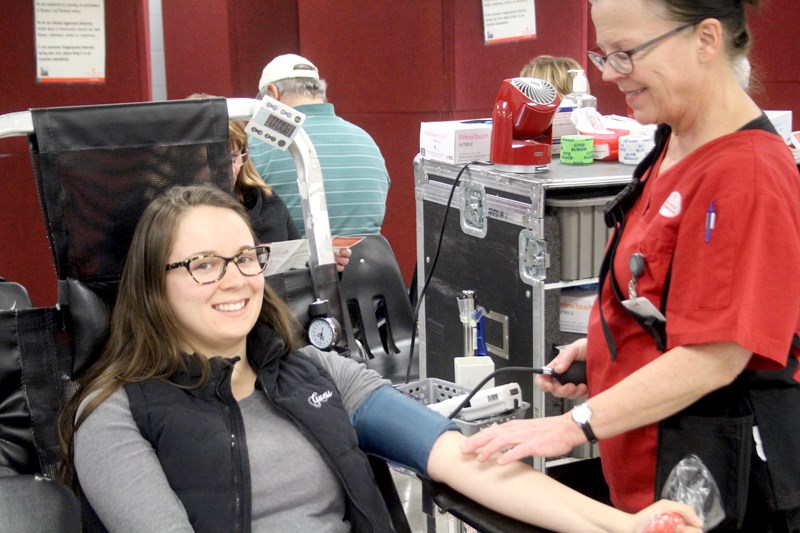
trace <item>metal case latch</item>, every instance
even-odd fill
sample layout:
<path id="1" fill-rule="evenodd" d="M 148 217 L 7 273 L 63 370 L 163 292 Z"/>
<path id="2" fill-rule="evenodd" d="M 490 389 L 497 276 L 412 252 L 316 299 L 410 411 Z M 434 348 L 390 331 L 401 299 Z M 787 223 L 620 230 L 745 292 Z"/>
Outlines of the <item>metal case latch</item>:
<path id="1" fill-rule="evenodd" d="M 462 207 L 460 213 L 461 230 L 466 234 L 480 238 L 484 238 L 487 233 L 487 219 L 486 212 L 487 208 L 485 190 L 483 186 L 477 183 L 471 182 L 463 182 L 461 187 L 462 199 Z"/>
<path id="2" fill-rule="evenodd" d="M 527 284 L 532 285 L 538 281 L 543 281 L 546 277 L 546 270 L 550 265 L 550 257 L 546 250 L 546 242 L 536 238 L 535 234 L 529 229 L 523 229 L 519 235 L 519 273 L 521 280 Z"/>

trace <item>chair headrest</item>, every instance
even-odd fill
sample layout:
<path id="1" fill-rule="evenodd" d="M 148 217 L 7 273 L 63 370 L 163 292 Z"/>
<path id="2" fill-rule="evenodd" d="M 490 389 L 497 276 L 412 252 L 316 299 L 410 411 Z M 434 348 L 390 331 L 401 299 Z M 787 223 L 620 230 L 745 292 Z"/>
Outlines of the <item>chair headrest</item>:
<path id="1" fill-rule="evenodd" d="M 153 198 L 172 186 L 211 183 L 232 193 L 227 106 L 224 99 L 211 99 L 39 109 L 31 110 L 35 133 L 31 140 L 33 157 L 46 224 L 59 280 L 73 278 L 88 281 L 105 281 L 119 279 L 134 229 L 144 209 Z"/>

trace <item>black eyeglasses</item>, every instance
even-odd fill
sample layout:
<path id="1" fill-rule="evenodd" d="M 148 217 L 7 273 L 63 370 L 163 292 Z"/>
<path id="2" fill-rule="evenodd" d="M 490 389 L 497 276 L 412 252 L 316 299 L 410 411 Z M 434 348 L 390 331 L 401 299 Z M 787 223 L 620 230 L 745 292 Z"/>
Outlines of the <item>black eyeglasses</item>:
<path id="1" fill-rule="evenodd" d="M 224 277 L 227 266 L 230 262 L 234 263 L 243 276 L 256 276 L 262 274 L 266 268 L 269 259 L 270 247 L 262 244 L 254 247 L 247 248 L 232 257 L 224 257 L 212 254 L 195 256 L 182 261 L 166 265 L 166 272 L 180 267 L 185 267 L 196 283 L 203 285 L 213 283 L 218 281 Z"/>
<path id="2" fill-rule="evenodd" d="M 696 22 L 691 22 L 680 26 L 672 30 L 627 51 L 619 51 L 613 52 L 607 55 L 603 55 L 595 51 L 587 51 L 589 58 L 598 69 L 603 72 L 607 63 L 620 74 L 630 74 L 634 68 L 632 57 L 634 54 L 654 45 L 683 30 L 697 24 Z"/>

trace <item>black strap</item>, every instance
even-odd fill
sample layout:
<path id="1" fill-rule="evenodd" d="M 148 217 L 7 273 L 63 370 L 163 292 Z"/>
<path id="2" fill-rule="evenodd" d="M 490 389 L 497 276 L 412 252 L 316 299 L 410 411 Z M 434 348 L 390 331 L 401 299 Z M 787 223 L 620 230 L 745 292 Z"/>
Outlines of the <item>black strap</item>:
<path id="1" fill-rule="evenodd" d="M 617 300 L 621 301 L 619 288 L 616 282 L 613 270 L 613 260 L 625 226 L 625 214 L 635 203 L 642 194 L 645 182 L 642 178 L 649 172 L 653 165 L 665 148 L 671 130 L 667 125 L 661 125 L 655 134 L 656 146 L 639 164 L 634 171 L 632 181 L 613 199 L 604 206 L 604 219 L 607 226 L 613 229 L 611 240 L 600 267 L 598 295 L 600 320 L 604 336 L 609 349 L 612 361 L 616 361 L 616 343 L 605 319 L 602 307 L 602 294 L 605 281 L 610 271 L 612 289 L 614 289 Z"/>
<path id="2" fill-rule="evenodd" d="M 602 261 L 599 274 L 598 299 L 599 304 L 598 307 L 601 325 L 605 340 L 608 346 L 612 361 L 616 361 L 616 345 L 612 334 L 604 316 L 602 302 L 602 298 L 604 282 L 609 271 L 609 266 L 615 254 L 616 248 L 620 240 L 618 236 L 624 226 L 624 219 L 619 228 L 615 227 L 613 231 L 611 243 Z"/>

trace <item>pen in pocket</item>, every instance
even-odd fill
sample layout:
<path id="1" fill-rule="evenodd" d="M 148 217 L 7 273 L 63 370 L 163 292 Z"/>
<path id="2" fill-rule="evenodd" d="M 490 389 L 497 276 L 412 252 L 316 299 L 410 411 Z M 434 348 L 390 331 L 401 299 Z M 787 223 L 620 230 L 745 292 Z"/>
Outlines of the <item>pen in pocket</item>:
<path id="1" fill-rule="evenodd" d="M 710 203 L 706 216 L 705 229 L 704 242 L 708 244 L 711 240 L 712 232 L 715 226 L 716 216 L 714 201 L 712 200 Z"/>

